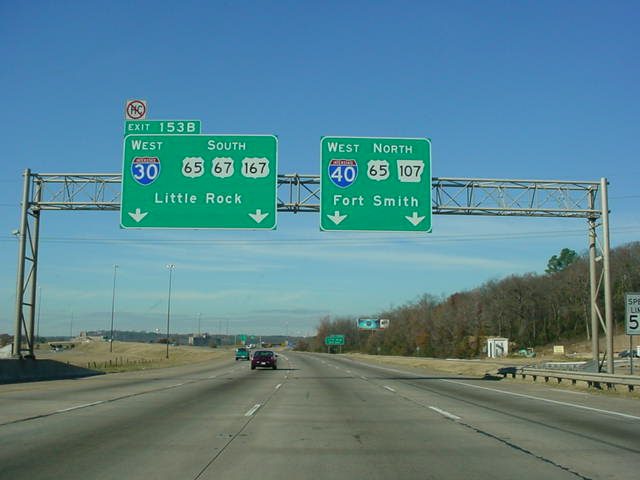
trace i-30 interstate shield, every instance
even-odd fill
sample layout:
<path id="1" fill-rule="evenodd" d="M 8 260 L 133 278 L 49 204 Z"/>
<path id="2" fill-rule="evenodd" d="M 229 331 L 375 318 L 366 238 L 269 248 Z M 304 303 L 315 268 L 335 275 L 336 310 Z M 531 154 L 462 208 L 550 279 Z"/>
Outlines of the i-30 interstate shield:
<path id="1" fill-rule="evenodd" d="M 154 182 L 158 177 L 160 173 L 160 161 L 158 157 L 136 157 L 132 159 L 131 168 L 131 173 L 134 180 L 141 185 L 148 185 Z"/>

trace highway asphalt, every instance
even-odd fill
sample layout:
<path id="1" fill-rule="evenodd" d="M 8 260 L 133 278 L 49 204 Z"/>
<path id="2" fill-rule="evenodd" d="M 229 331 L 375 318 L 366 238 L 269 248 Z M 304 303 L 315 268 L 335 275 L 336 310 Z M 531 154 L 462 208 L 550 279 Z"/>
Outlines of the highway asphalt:
<path id="1" fill-rule="evenodd" d="M 640 400 L 587 393 L 514 382 L 426 374 L 414 370 L 376 366 L 337 355 L 280 352 L 278 370 L 250 370 L 248 362 L 228 360 L 167 369 L 115 374 L 76 380 L 0 385 L 0 479 L 20 478 L 39 479 L 348 479 L 627 479 L 640 477 Z"/>

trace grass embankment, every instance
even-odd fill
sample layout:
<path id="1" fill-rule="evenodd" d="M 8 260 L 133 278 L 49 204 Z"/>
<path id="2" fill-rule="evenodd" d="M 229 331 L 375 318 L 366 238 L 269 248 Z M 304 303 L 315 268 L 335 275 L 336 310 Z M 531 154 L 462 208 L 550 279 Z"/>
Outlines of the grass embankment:
<path id="1" fill-rule="evenodd" d="M 37 358 L 54 360 L 82 367 L 109 373 L 136 370 L 169 367 L 231 357 L 232 353 L 229 348 L 216 348 L 185 346 L 169 346 L 169 359 L 166 358 L 166 345 L 129 342 L 113 342 L 113 352 L 109 352 L 109 342 L 88 342 L 76 344 L 74 348 L 57 352 L 48 350 L 48 345 L 41 345 L 40 351 L 36 353 Z"/>
<path id="2" fill-rule="evenodd" d="M 507 366 L 522 366 L 550 362 L 590 361 L 592 357 L 590 341 L 582 340 L 583 341 L 559 342 L 555 344 L 564 346 L 565 355 L 553 354 L 554 345 L 549 345 L 535 349 L 536 357 L 530 358 L 511 356 L 504 358 L 490 359 L 486 358 L 467 360 L 459 359 L 443 359 L 416 357 L 382 356 L 359 354 L 347 354 L 354 357 L 374 363 L 403 366 L 424 369 L 434 373 L 449 373 L 458 375 L 481 376 L 487 374 L 494 375 L 498 369 Z M 614 351 L 618 352 L 629 348 L 628 335 L 616 335 L 614 339 Z M 600 338 L 600 351 L 605 350 L 605 339 Z M 639 368 L 640 368 L 640 361 L 636 360 Z"/>
<path id="3" fill-rule="evenodd" d="M 373 364 L 414 368 L 425 372 L 426 374 L 465 376 L 481 378 L 487 375 L 495 376 L 500 368 L 508 366 L 518 366 L 533 365 L 546 362 L 558 362 L 587 361 L 591 359 L 591 344 L 589 340 L 570 342 L 560 342 L 556 344 L 565 346 L 565 355 L 553 355 L 553 344 L 536 349 L 537 357 L 529 358 L 513 356 L 496 359 L 490 359 L 486 358 L 469 360 L 457 359 L 443 359 L 416 357 L 382 356 L 353 353 L 345 354 L 350 357 Z M 537 384 L 556 388 L 612 394 L 626 397 L 637 398 L 640 391 L 630 393 L 624 388 L 609 391 L 590 388 L 583 381 L 573 385 L 568 382 L 557 383 L 553 382 L 546 383 L 538 379 Z M 618 352 L 628 347 L 628 337 L 624 335 L 614 336 L 614 351 Z M 509 381 L 524 383 L 536 383 L 530 376 L 525 379 L 518 377 L 514 379 L 508 376 Z M 618 366 L 616 373 L 626 374 L 629 370 L 624 366 Z M 605 341 L 601 338 L 600 343 L 601 352 L 605 347 Z M 634 363 L 640 372 L 640 360 L 636 359 Z"/>
<path id="4" fill-rule="evenodd" d="M 425 358 L 417 357 L 406 357 L 371 355 L 354 353 L 350 353 L 349 356 L 354 358 L 376 364 L 385 365 L 393 365 L 421 369 L 431 373 L 442 374 L 451 374 L 455 375 L 481 377 L 487 374 L 491 375 L 495 375 L 499 369 L 508 365 L 527 365 L 532 363 L 536 359 L 522 358 L 510 358 L 503 360 L 494 359 L 488 360 L 466 360 Z"/>

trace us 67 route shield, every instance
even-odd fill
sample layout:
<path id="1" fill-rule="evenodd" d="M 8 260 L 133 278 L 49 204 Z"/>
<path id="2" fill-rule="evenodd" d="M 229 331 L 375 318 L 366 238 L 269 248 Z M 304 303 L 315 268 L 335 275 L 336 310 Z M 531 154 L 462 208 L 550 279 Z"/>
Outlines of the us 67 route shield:
<path id="1" fill-rule="evenodd" d="M 274 229 L 276 225 L 277 153 L 277 138 L 270 135 L 129 135 L 125 136 L 122 179 L 121 224 L 122 228 L 183 228 L 238 229 Z"/>
<path id="2" fill-rule="evenodd" d="M 320 226 L 321 230 L 431 232 L 431 144 L 428 138 L 374 138 L 352 137 L 323 137 L 321 141 L 321 185 Z"/>

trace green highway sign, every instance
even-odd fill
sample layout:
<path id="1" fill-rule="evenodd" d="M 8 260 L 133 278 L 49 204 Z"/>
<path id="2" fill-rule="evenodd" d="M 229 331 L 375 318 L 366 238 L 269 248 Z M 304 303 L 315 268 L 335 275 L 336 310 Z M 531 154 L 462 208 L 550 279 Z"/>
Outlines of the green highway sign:
<path id="1" fill-rule="evenodd" d="M 323 137 L 321 141 L 321 178 L 320 229 L 327 231 L 408 231 L 430 232 L 432 225 L 431 194 L 431 141 L 425 138 L 376 138 L 354 137 Z"/>
<path id="2" fill-rule="evenodd" d="M 389 323 L 390 323 L 389 319 L 365 318 L 361 318 L 357 320 L 357 325 L 358 329 L 363 330 L 383 330 L 389 327 Z"/>
<path id="3" fill-rule="evenodd" d="M 201 120 L 125 120 L 125 135 L 134 134 L 201 134 Z"/>
<path id="4" fill-rule="evenodd" d="M 376 330 L 380 329 L 380 319 L 363 318 L 357 320 L 357 326 L 359 329 L 372 330 Z"/>
<path id="5" fill-rule="evenodd" d="M 345 335 L 330 335 L 325 337 L 325 345 L 345 345 Z"/>
<path id="6" fill-rule="evenodd" d="M 270 135 L 134 135 L 125 136 L 124 144 L 120 224 L 124 228 L 208 228 L 231 229 L 272 229 L 276 228 L 277 196 L 277 137 Z"/>

